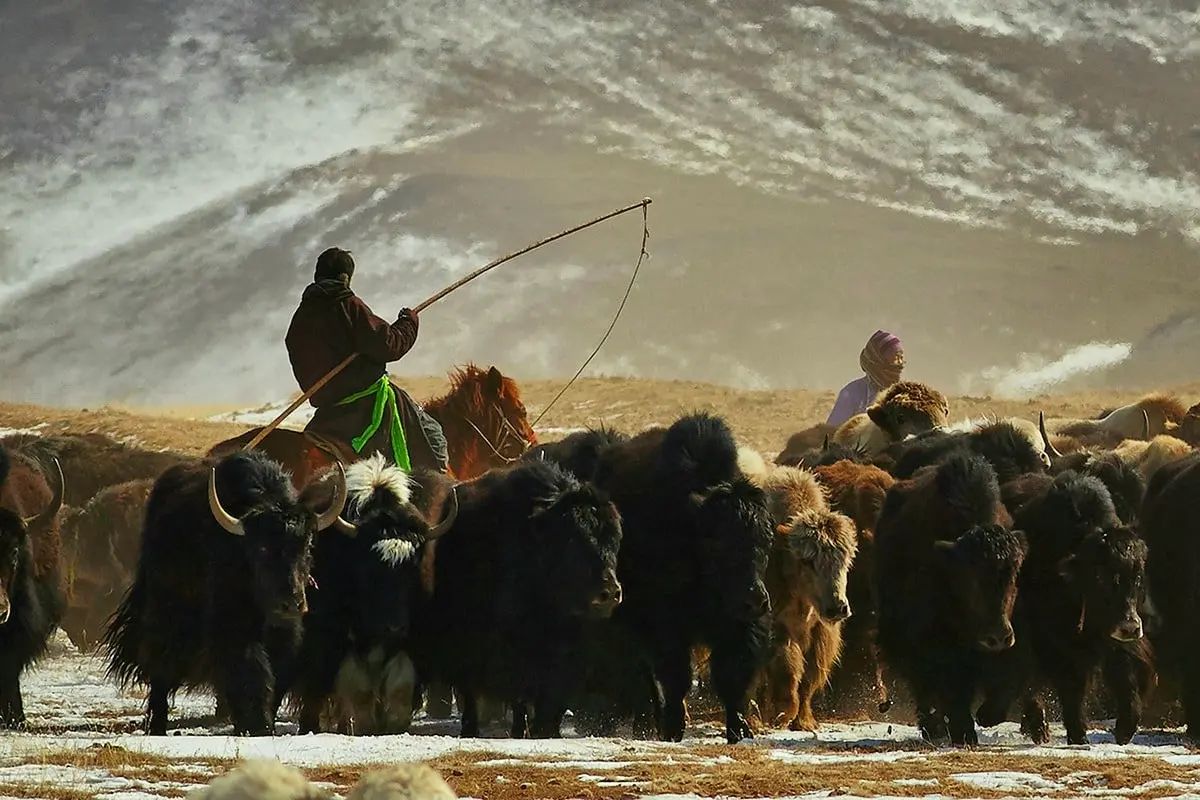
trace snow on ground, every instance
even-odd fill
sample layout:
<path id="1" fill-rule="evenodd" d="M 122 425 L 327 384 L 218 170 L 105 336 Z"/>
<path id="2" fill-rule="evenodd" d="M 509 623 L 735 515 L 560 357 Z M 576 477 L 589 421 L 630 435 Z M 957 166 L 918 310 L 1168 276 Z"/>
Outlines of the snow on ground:
<path id="1" fill-rule="evenodd" d="M 981 733 L 981 747 L 972 751 L 928 748 L 913 727 L 879 722 L 824 725 L 818 735 L 780 731 L 733 748 L 724 744 L 717 725 L 697 725 L 682 744 L 599 738 L 523 741 L 504 738 L 458 739 L 455 722 L 418 718 L 410 735 L 356 738 L 329 734 L 298 736 L 292 723 L 281 722 L 274 738 L 239 738 L 213 720 L 213 698 L 203 694 L 178 696 L 172 709 L 169 737 L 147 737 L 138 732 L 143 712 L 142 690 L 121 691 L 106 680 L 100 659 L 77 654 L 62 640 L 55 642 L 55 654 L 25 677 L 23 684 L 30 731 L 0 735 L 0 798 L 40 796 L 37 787 L 60 787 L 105 800 L 147 800 L 175 796 L 244 758 L 271 758 L 312 770 L 423 760 L 453 759 L 467 771 L 494 773 L 497 787 L 512 779 L 533 784 L 537 773 L 568 777 L 596 797 L 672 796 L 651 793 L 662 772 L 699 779 L 747 768 L 749 758 L 756 772 L 777 771 L 784 788 L 771 796 L 813 797 L 860 793 L 863 785 L 874 787 L 866 796 L 1019 797 L 1200 796 L 1200 756 L 1172 732 L 1140 735 L 1131 746 L 1118 747 L 1107 732 L 1094 731 L 1090 747 L 1065 747 L 1061 729 L 1052 745 L 1032 746 L 1012 723 Z M 1137 785 L 1114 785 L 1113 778 L 1137 766 Z M 707 796 L 739 796 L 736 785 Z"/>

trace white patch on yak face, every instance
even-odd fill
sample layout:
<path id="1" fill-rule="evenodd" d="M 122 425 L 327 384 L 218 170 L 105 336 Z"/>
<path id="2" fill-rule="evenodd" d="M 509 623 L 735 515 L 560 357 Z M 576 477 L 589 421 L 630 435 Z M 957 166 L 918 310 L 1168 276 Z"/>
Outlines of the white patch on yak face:
<path id="1" fill-rule="evenodd" d="M 404 539 L 392 538 L 378 541 L 372 546 L 372 550 L 383 562 L 392 567 L 396 567 L 408 561 L 416 552 L 416 548 L 414 544 Z"/>
<path id="2" fill-rule="evenodd" d="M 401 504 L 408 504 L 411 500 L 412 489 L 409 475 L 402 470 L 388 462 L 382 455 L 377 453 L 369 458 L 349 465 L 345 471 L 349 507 L 353 511 L 358 510 L 369 501 L 378 489 L 383 489 L 390 494 Z"/>

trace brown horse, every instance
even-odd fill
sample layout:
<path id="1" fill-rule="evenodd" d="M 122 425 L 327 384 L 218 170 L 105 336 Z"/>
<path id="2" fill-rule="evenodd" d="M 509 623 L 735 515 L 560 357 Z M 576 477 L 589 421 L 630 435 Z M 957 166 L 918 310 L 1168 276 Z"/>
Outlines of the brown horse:
<path id="1" fill-rule="evenodd" d="M 450 473 L 460 480 L 469 480 L 492 468 L 511 463 L 537 441 L 516 383 L 494 367 L 484 370 L 469 364 L 452 372 L 448 393 L 424 403 L 424 408 L 442 427 L 447 440 Z M 304 487 L 312 475 L 320 473 L 337 461 L 349 464 L 359 457 L 348 444 L 315 434 L 276 428 L 256 447 L 291 470 L 296 488 Z M 255 428 L 239 436 L 219 443 L 209 450 L 209 456 L 220 456 L 243 448 L 262 428 Z"/>

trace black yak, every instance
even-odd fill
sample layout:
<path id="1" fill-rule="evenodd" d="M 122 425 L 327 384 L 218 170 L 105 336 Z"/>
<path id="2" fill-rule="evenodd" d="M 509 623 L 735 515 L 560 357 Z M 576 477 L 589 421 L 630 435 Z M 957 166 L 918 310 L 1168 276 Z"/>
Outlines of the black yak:
<path id="1" fill-rule="evenodd" d="M 236 734 L 272 734 L 276 711 L 292 677 L 300 640 L 314 533 L 333 527 L 345 503 L 345 481 L 338 481 L 333 503 L 319 514 L 298 501 L 289 477 L 276 462 L 254 451 L 230 455 L 216 463 L 186 464 L 170 468 L 157 479 L 148 501 L 138 566 L 133 584 L 114 617 L 104 641 L 110 675 L 125 685 L 135 681 L 149 686 L 147 729 L 151 735 L 165 735 L 169 698 L 181 687 L 211 686 L 230 712 Z"/>
<path id="2" fill-rule="evenodd" d="M 622 516 L 624 532 L 618 574 L 627 598 L 615 615 L 611 630 L 599 632 L 589 694 L 600 702 L 584 704 L 642 716 L 651 707 L 659 738 L 678 741 L 684 736 L 684 700 L 692 684 L 692 648 L 700 644 L 709 647 L 712 684 L 724 708 L 727 739 L 732 743 L 752 734 L 744 717 L 749 689 L 766 656 L 770 630 L 770 603 L 763 580 L 773 536 L 764 492 L 739 471 L 737 445 L 724 419 L 699 413 L 681 419 L 667 429 L 654 429 L 603 450 L 594 480 L 610 493 Z"/>
<path id="3" fill-rule="evenodd" d="M 893 445 L 887 451 L 893 463 L 889 470 L 896 479 L 909 479 L 920 469 L 940 462 L 950 454 L 959 450 L 974 453 L 986 459 L 996 473 L 998 481 L 1005 483 L 1023 474 L 1044 472 L 1048 462 L 1045 455 L 1022 429 L 1008 421 L 999 421 L 978 426 L 965 432 L 931 431 Z"/>
<path id="4" fill-rule="evenodd" d="M 1115 739 L 1123 745 L 1136 733 L 1144 697 L 1153 683 L 1154 671 L 1138 609 L 1144 598 L 1146 544 L 1119 520 L 1107 489 L 1097 478 L 1064 471 L 1014 511 L 1016 525 L 1026 534 L 1029 550 L 1021 572 L 1015 621 L 1020 653 L 998 671 L 1002 689 L 993 691 L 979 711 L 980 724 L 991 725 L 1004 720 L 1010 698 L 1023 696 L 1022 729 L 1038 743 L 1049 737 L 1038 689 L 1043 680 L 1055 689 L 1061 703 L 1069 743 L 1086 744 L 1084 702 L 1095 672 L 1103 670 L 1105 682 L 1117 705 Z"/>
<path id="5" fill-rule="evenodd" d="M 320 537 L 315 545 L 299 664 L 292 691 L 300 706 L 300 733 L 317 732 L 321 727 L 320 717 L 332 700 L 334 726 L 339 732 L 359 734 L 404 733 L 410 726 L 415 687 L 415 672 L 407 651 L 412 609 L 417 600 L 419 558 L 426 541 L 444 531 L 453 521 L 453 515 L 432 529 L 412 503 L 409 476 L 377 455 L 346 468 L 347 503 L 339 529 L 345 535 Z M 326 482 L 318 480 L 305 489 L 304 499 L 321 492 Z"/>
<path id="6" fill-rule="evenodd" d="M 461 704 L 463 737 L 479 736 L 479 700 L 482 695 L 508 701 L 513 707 L 512 736 L 560 736 L 561 721 L 582 668 L 579 637 L 586 620 L 609 617 L 623 599 L 615 568 L 622 535 L 618 513 L 604 494 L 551 463 L 537 461 L 491 472 L 456 487 L 458 514 L 451 528 L 426 547 L 423 581 L 425 594 L 414 620 L 413 650 L 422 680 L 441 679 L 453 686 Z M 427 476 L 422 482 L 422 494 L 438 483 Z"/>
<path id="7" fill-rule="evenodd" d="M 1200 593 L 1196 590 L 1200 581 L 1200 452 L 1162 467 L 1156 472 L 1148 488 L 1142 516 L 1142 529 L 1149 548 L 1147 570 L 1152 601 L 1162 623 L 1152 638 L 1164 673 L 1182 680 L 1182 697 L 1188 737 L 1200 741 Z"/>
<path id="8" fill-rule="evenodd" d="M 1002 505 L 995 473 L 982 457 L 959 451 L 937 466 L 920 472 L 912 480 L 899 482 L 889 491 L 876 531 L 876 589 L 878 601 L 878 642 L 882 659 L 912 688 L 921 735 L 934 742 L 948 737 L 955 744 L 977 744 L 972 708 L 982 671 L 993 657 L 1015 644 L 1012 615 L 1017 593 L 1017 578 L 1027 549 L 1023 535 L 1009 530 L 1011 519 Z"/>

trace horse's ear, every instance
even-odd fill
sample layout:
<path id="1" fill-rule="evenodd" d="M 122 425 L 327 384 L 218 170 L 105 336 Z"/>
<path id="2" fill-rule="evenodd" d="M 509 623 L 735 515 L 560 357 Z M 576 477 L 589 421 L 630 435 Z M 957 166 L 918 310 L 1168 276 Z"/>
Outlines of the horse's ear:
<path id="1" fill-rule="evenodd" d="M 495 366 L 491 366 L 488 371 L 487 376 L 487 387 L 490 393 L 499 396 L 502 394 L 503 386 L 503 376 Z"/>

